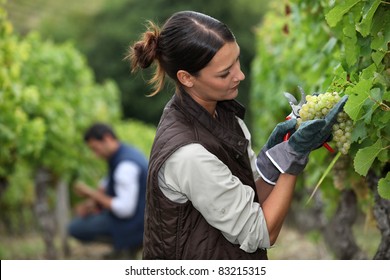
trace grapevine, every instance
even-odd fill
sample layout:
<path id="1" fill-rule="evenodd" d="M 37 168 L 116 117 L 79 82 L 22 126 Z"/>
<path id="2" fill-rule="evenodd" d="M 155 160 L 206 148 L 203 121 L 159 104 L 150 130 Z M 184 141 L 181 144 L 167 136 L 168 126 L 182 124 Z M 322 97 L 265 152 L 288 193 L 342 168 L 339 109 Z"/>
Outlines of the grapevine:
<path id="1" fill-rule="evenodd" d="M 388 212 L 390 206 L 383 202 L 390 198 L 390 135 L 390 12 L 388 1 L 373 0 L 369 1 L 356 0 L 338 1 L 293 0 L 285 2 L 285 6 L 275 3 L 270 4 L 272 8 L 265 16 L 257 32 L 257 54 L 252 69 L 252 85 L 251 106 L 255 128 L 262 128 L 254 131 L 255 145 L 261 146 L 265 141 L 277 122 L 292 110 L 278 93 L 287 91 L 294 94 L 297 83 L 310 92 L 331 93 L 336 92 L 349 97 L 332 132 L 339 152 L 334 156 L 322 149 L 312 152 L 298 191 L 305 192 L 305 187 L 315 185 L 315 190 L 322 184 L 321 197 L 324 201 L 324 211 L 330 213 L 335 211 L 337 202 L 342 207 L 343 192 L 353 189 L 357 194 L 358 204 L 362 211 L 370 216 L 371 210 L 379 214 L 374 217 L 381 226 L 382 239 L 375 258 L 383 258 L 390 255 L 390 244 L 388 236 L 389 228 Z M 300 113 L 302 117 L 316 118 L 315 114 L 324 115 L 329 108 L 313 109 L 314 116 L 305 116 L 304 110 Z M 335 216 L 332 221 L 342 221 Z M 334 178 L 327 177 L 331 171 Z M 336 210 L 335 215 L 340 215 Z"/>
<path id="2" fill-rule="evenodd" d="M 317 95 L 309 95 L 305 97 L 307 102 L 303 105 L 300 111 L 301 121 L 306 121 L 316 119 L 323 119 L 329 112 L 333 107 L 341 98 L 338 92 L 327 92 L 326 93 Z M 346 113 L 343 111 L 339 113 L 338 112 L 337 121 L 332 127 L 333 137 L 333 141 L 335 142 L 338 149 L 343 155 L 347 155 L 351 145 L 351 136 L 353 128 L 353 122 Z"/>
<path id="3" fill-rule="evenodd" d="M 30 209 L 34 204 L 36 209 L 49 209 L 47 202 L 53 198 L 53 189 L 48 189 L 46 185 L 37 183 L 37 174 L 44 170 L 54 178 L 49 184 L 55 186 L 59 181 L 71 184 L 76 177 L 93 185 L 104 171 L 103 162 L 97 161 L 82 140 L 82 136 L 86 128 L 95 121 L 107 122 L 117 128 L 122 140 L 140 148 L 147 154 L 153 141 L 155 129 L 134 120 L 122 121 L 119 103 L 119 91 L 116 84 L 110 80 L 98 85 L 84 56 L 70 43 L 56 44 L 41 38 L 38 33 L 31 33 L 24 37 L 20 37 L 13 32 L 12 26 L 8 21 L 0 0 L 0 72 L 0 213 L 9 220 L 9 229 L 20 222 L 19 215 L 32 215 Z M 36 216 L 41 221 L 50 215 L 40 214 Z M 65 210 L 61 215 L 68 215 Z M 42 232 L 48 232 L 46 227 Z"/>

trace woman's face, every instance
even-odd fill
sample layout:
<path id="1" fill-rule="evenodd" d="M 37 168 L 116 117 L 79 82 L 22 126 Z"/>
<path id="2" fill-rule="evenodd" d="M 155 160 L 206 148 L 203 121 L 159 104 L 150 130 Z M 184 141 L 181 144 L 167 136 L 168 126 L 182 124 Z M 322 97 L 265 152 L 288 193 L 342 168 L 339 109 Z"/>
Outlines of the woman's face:
<path id="1" fill-rule="evenodd" d="M 188 93 L 197 101 L 201 103 L 204 102 L 212 102 L 235 99 L 238 94 L 238 87 L 240 82 L 245 79 L 245 76 L 241 70 L 239 61 L 240 49 L 236 42 L 229 42 L 224 45 L 215 55 L 208 65 L 200 71 L 198 76 L 192 76 L 193 83 L 191 88 L 187 88 Z"/>

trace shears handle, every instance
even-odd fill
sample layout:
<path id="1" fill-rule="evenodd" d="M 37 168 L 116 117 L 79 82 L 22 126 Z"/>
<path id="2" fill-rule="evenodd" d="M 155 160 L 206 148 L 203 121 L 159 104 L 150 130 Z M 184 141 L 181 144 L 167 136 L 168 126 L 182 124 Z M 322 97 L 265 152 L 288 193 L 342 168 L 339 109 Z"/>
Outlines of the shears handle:
<path id="1" fill-rule="evenodd" d="M 291 134 L 289 131 L 284 137 L 283 141 L 286 141 L 290 138 Z M 290 114 L 289 116 L 288 116 L 284 119 L 289 120 L 291 119 L 291 118 Z"/>
<path id="2" fill-rule="evenodd" d="M 334 153 L 334 149 L 326 142 L 324 142 L 322 146 L 326 148 L 330 153 Z M 283 141 L 287 141 L 290 138 L 291 134 L 289 131 L 284 137 Z M 291 118 L 290 114 L 289 116 L 286 117 L 286 120 L 290 120 Z"/>
<path id="3" fill-rule="evenodd" d="M 324 142 L 323 147 L 325 147 L 330 153 L 334 153 L 334 149 L 326 142 Z"/>

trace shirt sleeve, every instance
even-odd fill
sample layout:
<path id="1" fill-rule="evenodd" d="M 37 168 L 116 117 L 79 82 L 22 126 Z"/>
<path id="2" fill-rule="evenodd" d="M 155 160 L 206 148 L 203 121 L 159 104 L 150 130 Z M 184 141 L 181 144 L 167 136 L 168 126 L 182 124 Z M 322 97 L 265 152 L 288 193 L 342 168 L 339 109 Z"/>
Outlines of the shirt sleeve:
<path id="1" fill-rule="evenodd" d="M 259 203 L 253 202 L 255 193 L 252 188 L 244 184 L 235 176 L 231 172 L 225 164 L 199 144 L 191 144 L 183 147 L 176 151 L 164 164 L 164 177 L 165 187 L 185 195 L 208 222 L 212 226 L 220 230 L 230 243 L 239 244 L 241 249 L 247 252 L 253 252 L 260 248 L 266 248 L 270 247 L 269 237 L 265 219 Z"/>
<path id="2" fill-rule="evenodd" d="M 132 216 L 135 212 L 138 201 L 139 187 L 139 183 L 140 169 L 138 165 L 130 161 L 124 161 L 119 163 L 117 167 L 114 172 L 114 180 L 115 184 L 114 187 L 116 195 L 112 200 L 111 209 L 115 215 L 121 218 L 127 218 Z"/>
<path id="3" fill-rule="evenodd" d="M 108 183 L 108 179 L 107 177 L 103 177 L 99 182 L 98 186 L 103 190 L 106 190 L 107 188 Z"/>

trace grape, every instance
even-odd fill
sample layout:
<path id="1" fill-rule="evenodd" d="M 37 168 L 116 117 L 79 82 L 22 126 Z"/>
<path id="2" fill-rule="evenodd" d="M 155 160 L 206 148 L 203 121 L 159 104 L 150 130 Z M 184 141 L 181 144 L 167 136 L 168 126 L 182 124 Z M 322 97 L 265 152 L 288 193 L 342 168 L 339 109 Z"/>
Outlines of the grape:
<path id="1" fill-rule="evenodd" d="M 327 92 L 322 94 L 316 95 L 306 95 L 306 103 L 302 107 L 300 111 L 300 116 L 301 120 L 298 124 L 298 127 L 302 121 L 306 121 L 316 119 L 323 119 L 329 112 L 333 107 L 341 98 L 338 92 Z M 351 135 L 353 128 L 353 122 L 346 113 L 343 111 L 338 113 L 337 117 L 337 121 L 332 128 L 333 140 L 335 143 L 337 148 L 342 154 L 347 155 L 350 148 L 351 142 Z"/>
<path id="2" fill-rule="evenodd" d="M 342 130 L 343 129 L 338 129 L 335 131 L 334 132 L 335 135 L 340 137 L 344 134 Z"/>

